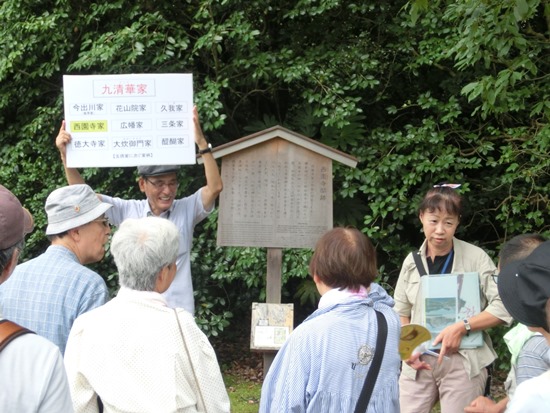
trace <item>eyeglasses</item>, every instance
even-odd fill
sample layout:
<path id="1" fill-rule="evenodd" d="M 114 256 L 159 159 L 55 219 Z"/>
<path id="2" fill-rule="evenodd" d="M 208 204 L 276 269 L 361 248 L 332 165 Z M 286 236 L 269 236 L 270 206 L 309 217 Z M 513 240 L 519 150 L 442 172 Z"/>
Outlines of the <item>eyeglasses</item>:
<path id="1" fill-rule="evenodd" d="M 491 276 L 493 280 L 496 283 L 494 284 L 498 284 L 498 281 L 499 273 L 496 269 Z"/>
<path id="2" fill-rule="evenodd" d="M 172 190 L 176 190 L 179 186 L 179 182 L 175 181 L 168 182 L 168 183 L 161 181 L 152 181 L 148 178 L 144 178 L 146 182 L 147 182 L 157 189 L 162 190 L 165 186 L 169 188 L 168 189 Z"/>
<path id="3" fill-rule="evenodd" d="M 99 218 L 91 221 L 89 222 L 94 222 L 103 223 L 101 224 L 105 227 L 110 227 L 109 220 L 107 218 L 103 217 L 104 218 Z"/>

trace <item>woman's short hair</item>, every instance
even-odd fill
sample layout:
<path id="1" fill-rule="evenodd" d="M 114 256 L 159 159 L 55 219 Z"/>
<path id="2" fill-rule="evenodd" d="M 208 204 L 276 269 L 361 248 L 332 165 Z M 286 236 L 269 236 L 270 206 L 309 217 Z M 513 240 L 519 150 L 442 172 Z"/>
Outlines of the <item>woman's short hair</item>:
<path id="1" fill-rule="evenodd" d="M 156 217 L 147 217 L 138 219 L 126 219 L 119 227 L 112 239 L 110 251 L 114 258 L 119 274 L 119 284 L 127 288 L 140 291 L 153 291 L 159 272 L 165 267 L 175 262 L 179 247 L 179 233 L 177 227 L 167 219 Z"/>
<path id="2" fill-rule="evenodd" d="M 419 206 L 419 213 L 440 211 L 444 209 L 449 214 L 460 218 L 462 216 L 463 208 L 461 195 L 454 189 L 450 187 L 442 186 L 437 186 L 432 188 L 427 192 Z"/>
<path id="3" fill-rule="evenodd" d="M 347 228 L 337 227 L 325 233 L 317 242 L 313 256 L 310 262 L 309 269 L 312 276 L 316 274 L 323 283 L 332 288 L 346 288 L 357 290 L 361 286 L 367 287 L 375 280 L 377 273 L 377 267 L 376 252 L 371 242 L 366 235 L 354 228 Z"/>

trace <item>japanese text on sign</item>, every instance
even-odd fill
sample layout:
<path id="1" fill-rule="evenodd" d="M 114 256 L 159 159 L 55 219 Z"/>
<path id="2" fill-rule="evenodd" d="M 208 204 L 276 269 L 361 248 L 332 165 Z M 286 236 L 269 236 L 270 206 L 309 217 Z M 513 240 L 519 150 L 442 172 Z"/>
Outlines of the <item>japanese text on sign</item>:
<path id="1" fill-rule="evenodd" d="M 195 164 L 194 125 L 192 119 L 193 97 L 191 74 L 135 74 L 123 75 L 64 76 L 64 100 L 66 127 L 72 136 L 71 144 L 67 146 L 67 166 L 72 167 L 91 167 L 130 166 L 158 164 Z"/>

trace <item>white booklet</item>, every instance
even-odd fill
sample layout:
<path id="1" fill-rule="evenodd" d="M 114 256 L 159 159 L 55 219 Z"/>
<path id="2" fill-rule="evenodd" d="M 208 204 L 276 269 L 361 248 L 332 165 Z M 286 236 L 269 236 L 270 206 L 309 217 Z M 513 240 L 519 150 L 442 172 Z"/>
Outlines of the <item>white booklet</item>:
<path id="1" fill-rule="evenodd" d="M 468 273 L 436 274 L 421 276 L 422 314 L 423 325 L 430 331 L 433 341 L 444 328 L 458 321 L 462 321 L 480 313 L 480 295 L 479 276 L 477 272 Z M 463 336 L 460 347 L 462 349 L 468 349 L 483 346 L 483 336 L 482 331 L 471 332 L 468 336 Z M 432 348 L 441 348 L 439 345 Z"/>

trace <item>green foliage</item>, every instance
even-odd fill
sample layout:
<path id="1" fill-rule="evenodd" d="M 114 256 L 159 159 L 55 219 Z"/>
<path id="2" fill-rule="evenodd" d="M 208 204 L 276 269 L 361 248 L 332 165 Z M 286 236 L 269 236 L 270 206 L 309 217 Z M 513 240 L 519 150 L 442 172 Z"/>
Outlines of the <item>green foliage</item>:
<path id="1" fill-rule="evenodd" d="M 175 2 L 140 0 L 134 2 L 49 0 L 29 1 L 4 0 L 0 5 L 0 153 L 2 161 L 0 181 L 14 191 L 35 214 L 38 229 L 30 237 L 25 259 L 45 249 L 43 204 L 48 193 L 65 182 L 53 141 L 62 119 L 62 74 L 151 72 L 156 73 L 193 72 L 196 102 L 204 129 L 215 147 L 277 123 L 358 158 L 357 169 L 334 164 L 334 225 L 354 225 L 368 235 L 377 246 L 381 283 L 392 292 L 404 255 L 422 242 L 416 207 L 424 192 L 439 181 L 458 181 L 469 207 L 457 235 L 486 249 L 493 257 L 502 242 L 523 231 L 549 234 L 550 46 L 550 6 L 541 0 L 441 0 L 340 2 L 335 0 L 266 1 L 254 0 Z M 265 300 L 266 250 L 261 248 L 217 248 L 215 214 L 197 228 L 192 260 L 199 324 L 210 334 L 217 334 L 250 310 L 250 302 Z M 309 250 L 283 250 L 283 300 L 309 306 L 316 296 L 308 278 Z M 99 191 L 123 197 L 140 198 L 134 168 L 90 169 L 83 172 L 87 181 Z M 180 194 L 190 193 L 205 183 L 201 167 L 188 167 L 181 175 Z M 109 257 L 98 266 L 116 291 L 116 272 Z"/>
<path id="2" fill-rule="evenodd" d="M 196 304 L 196 315 L 197 325 L 201 328 L 203 332 L 209 336 L 216 336 L 226 328 L 230 324 L 229 320 L 234 316 L 230 311 L 223 311 L 219 313 L 215 313 L 216 307 L 222 308 L 226 306 L 226 300 L 222 297 L 216 297 L 211 295 L 211 291 L 207 290 L 195 290 L 195 295 L 207 301 L 201 301 Z"/>
<path id="3" fill-rule="evenodd" d="M 314 282 L 310 279 L 306 279 L 301 282 L 298 287 L 295 294 L 295 298 L 299 299 L 300 304 L 303 306 L 307 304 L 314 305 L 319 301 L 320 295 L 318 291 Z"/>

